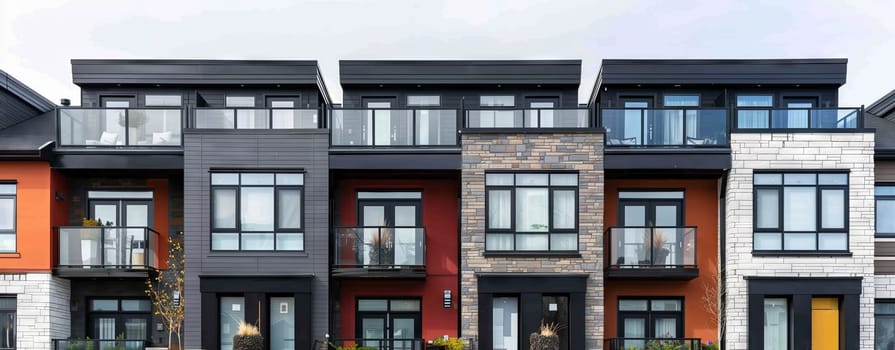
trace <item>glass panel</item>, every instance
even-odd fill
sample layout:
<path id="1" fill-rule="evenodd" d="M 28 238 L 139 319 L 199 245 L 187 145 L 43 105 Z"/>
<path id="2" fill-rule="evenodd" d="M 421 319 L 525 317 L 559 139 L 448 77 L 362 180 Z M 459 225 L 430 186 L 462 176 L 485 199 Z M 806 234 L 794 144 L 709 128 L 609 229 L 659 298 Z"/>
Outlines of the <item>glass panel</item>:
<path id="1" fill-rule="evenodd" d="M 645 340 L 640 340 L 638 338 L 646 338 L 646 318 L 624 317 L 623 322 L 624 331 L 623 334 L 624 338 L 638 339 L 639 340 L 625 340 L 624 343 L 625 349 L 644 349 L 645 344 Z"/>
<path id="2" fill-rule="evenodd" d="M 147 339 L 148 321 L 144 318 L 127 318 L 124 322 L 124 338 L 127 339 L 138 340 Z M 137 349 L 142 349 L 142 345 L 135 342 L 126 343 L 126 350 Z"/>
<path id="3" fill-rule="evenodd" d="M 137 299 L 139 300 L 131 299 L 121 299 L 121 311 L 151 311 L 152 307 L 147 299 Z"/>
<path id="4" fill-rule="evenodd" d="M 642 127 L 644 110 L 638 109 L 604 109 L 601 111 L 603 127 L 606 131 L 606 141 L 607 145 L 617 145 L 622 146 L 641 145 L 642 141 L 643 131 Z"/>
<path id="5" fill-rule="evenodd" d="M 642 227 L 646 226 L 646 207 L 641 205 L 626 205 L 623 207 L 624 213 L 624 226 L 635 227 Z"/>
<path id="6" fill-rule="evenodd" d="M 270 331 L 270 350 L 295 350 L 295 306 L 293 297 L 270 297 Z"/>
<path id="7" fill-rule="evenodd" d="M 0 349 L 16 349 L 16 313 L 14 309 L 12 310 L 0 310 Z M 12 297 L 13 302 L 16 300 Z"/>
<path id="8" fill-rule="evenodd" d="M 878 196 L 895 196 L 895 186 L 885 185 L 879 185 L 875 187 L 875 195 Z"/>
<path id="9" fill-rule="evenodd" d="M 285 108 L 289 109 L 295 107 L 295 101 L 293 100 L 272 100 L 269 102 L 271 108 Z"/>
<path id="10" fill-rule="evenodd" d="M 780 233 L 754 233 L 754 250 L 782 250 L 782 238 Z"/>
<path id="11" fill-rule="evenodd" d="M 117 226 L 118 206 L 117 204 L 96 204 L 93 208 L 95 219 L 100 222 L 104 222 L 103 226 Z"/>
<path id="12" fill-rule="evenodd" d="M 401 192 L 358 192 L 357 198 L 360 199 L 420 199 L 422 196 L 421 192 L 416 192 L 405 191 Z"/>
<path id="13" fill-rule="evenodd" d="M 290 250 L 299 251 L 304 250 L 303 241 L 303 233 L 276 233 L 276 250 Z"/>
<path id="14" fill-rule="evenodd" d="M 241 187 L 240 192 L 241 230 L 248 231 L 274 231 L 274 210 L 273 206 L 274 202 L 274 191 L 272 187 Z"/>
<path id="15" fill-rule="evenodd" d="M 737 128 L 769 128 L 769 117 L 770 111 L 762 109 L 760 110 L 737 110 Z"/>
<path id="16" fill-rule="evenodd" d="M 821 233 L 819 235 L 818 250 L 837 250 L 842 251 L 847 250 L 848 246 L 848 237 L 846 233 Z"/>
<path id="17" fill-rule="evenodd" d="M 563 190 L 555 190 L 553 193 L 553 228 L 560 229 L 570 229 L 574 228 L 576 223 L 575 220 L 576 209 L 575 204 L 576 200 L 575 195 L 575 191 Z"/>
<path id="18" fill-rule="evenodd" d="M 255 100 L 254 96 L 227 96 L 225 99 L 225 103 L 227 107 L 255 107 Z"/>
<path id="19" fill-rule="evenodd" d="M 782 183 L 782 174 L 773 174 L 755 173 L 753 176 L 753 183 L 756 185 L 778 185 Z"/>
<path id="20" fill-rule="evenodd" d="M 202 109 L 198 108 L 194 109 L 195 113 L 195 127 L 203 129 L 233 129 L 235 126 L 235 111 L 230 109 Z"/>
<path id="21" fill-rule="evenodd" d="M 274 185 L 274 174 L 266 173 L 245 173 L 241 175 L 241 181 L 242 185 Z"/>
<path id="22" fill-rule="evenodd" d="M 533 251 L 547 251 L 548 247 L 549 235 L 545 234 L 517 234 L 516 237 L 516 250 L 520 251 L 524 251 L 528 250 Z"/>
<path id="23" fill-rule="evenodd" d="M 88 197 L 91 199 L 104 199 L 108 198 L 115 199 L 153 199 L 153 191 L 88 191 Z"/>
<path id="24" fill-rule="evenodd" d="M 756 220 L 758 228 L 779 228 L 779 190 L 775 189 L 760 189 L 756 191 Z"/>
<path id="25" fill-rule="evenodd" d="M 516 174 L 516 186 L 544 186 L 548 185 L 548 174 Z"/>
<path id="26" fill-rule="evenodd" d="M 655 330 L 654 328 L 654 336 L 657 338 L 677 338 L 677 318 L 663 318 L 662 317 L 654 319 Z"/>
<path id="27" fill-rule="evenodd" d="M 664 106 L 668 107 L 671 106 L 684 106 L 695 107 L 699 106 L 699 95 L 665 95 L 664 98 Z"/>
<path id="28" fill-rule="evenodd" d="M 655 205 L 655 226 L 660 227 L 674 227 L 679 226 L 678 219 L 678 206 L 674 205 Z"/>
<path id="29" fill-rule="evenodd" d="M 620 191 L 619 194 L 619 198 L 626 199 L 684 199 L 684 191 L 654 191 L 656 192 L 648 191 Z"/>
<path id="30" fill-rule="evenodd" d="M 0 297 L 0 309 L 15 310 L 16 308 L 16 297 Z"/>
<path id="31" fill-rule="evenodd" d="M 181 110 L 175 109 L 153 109 L 141 110 L 133 109 L 128 112 L 128 142 L 130 145 L 147 146 L 176 146 L 181 145 L 181 133 L 182 129 L 181 120 Z"/>
<path id="32" fill-rule="evenodd" d="M 681 300 L 651 300 L 651 311 L 681 311 Z"/>
<path id="33" fill-rule="evenodd" d="M 816 184 L 816 174 L 784 174 L 784 185 L 812 185 Z"/>
<path id="34" fill-rule="evenodd" d="M 318 127 L 318 111 L 311 109 L 274 109 L 270 111 L 272 120 L 272 129 L 312 129 Z"/>
<path id="35" fill-rule="evenodd" d="M 435 96 L 423 95 L 407 95 L 407 106 L 436 106 L 440 105 L 440 96 L 434 95 Z"/>
<path id="36" fill-rule="evenodd" d="M 99 339 L 115 339 L 118 333 L 116 331 L 116 319 L 113 317 L 98 317 L 94 319 L 94 323 L 93 327 L 94 335 Z"/>
<path id="37" fill-rule="evenodd" d="M 878 316 L 880 314 L 891 315 L 895 315 L 895 303 L 889 302 L 876 302 L 875 307 L 875 312 Z"/>
<path id="38" fill-rule="evenodd" d="M 4 197 L 0 199 L 0 230 L 15 230 L 15 197 Z"/>
<path id="39" fill-rule="evenodd" d="M 274 250 L 274 233 L 265 233 L 261 234 L 253 233 L 243 233 L 241 237 L 242 241 L 242 250 Z"/>
<path id="40" fill-rule="evenodd" d="M 510 234 L 490 234 L 490 233 L 486 235 L 486 250 L 495 251 L 508 251 L 513 250 L 514 235 Z"/>
<path id="41" fill-rule="evenodd" d="M 301 228 L 302 209 L 301 206 L 301 190 L 297 189 L 279 189 L 278 192 L 277 214 L 278 226 L 280 228 Z"/>
<path id="42" fill-rule="evenodd" d="M 414 140 L 413 135 L 413 111 L 409 110 L 371 110 L 367 112 L 373 114 L 375 130 L 374 133 L 374 145 L 381 146 L 393 145 L 397 146 L 412 145 Z"/>
<path id="43" fill-rule="evenodd" d="M 492 333 L 492 348 L 495 350 L 519 350 L 519 322 L 518 299 L 514 297 L 497 297 L 492 300 L 492 320 L 493 324 Z"/>
<path id="44" fill-rule="evenodd" d="M 391 223 L 386 220 L 385 215 L 385 206 L 365 205 L 363 207 L 363 226 L 373 227 L 374 226 L 391 226 Z"/>
<path id="45" fill-rule="evenodd" d="M 737 107 L 769 107 L 773 106 L 773 96 L 769 95 L 738 95 L 737 98 Z"/>
<path id="46" fill-rule="evenodd" d="M 789 233 L 784 235 L 784 250 L 817 250 L 816 241 L 816 235 L 812 233 L 802 234 L 804 233 Z"/>
<path id="47" fill-rule="evenodd" d="M 423 265 L 423 255 L 416 252 L 418 248 L 422 249 L 422 239 L 423 233 L 422 229 L 414 228 L 394 228 L 394 265 Z"/>
<path id="48" fill-rule="evenodd" d="M 648 311 L 648 300 L 620 299 L 618 302 L 618 307 L 619 311 Z"/>
<path id="49" fill-rule="evenodd" d="M 518 128 L 523 127 L 524 112 L 521 110 L 467 110 L 468 127 L 473 128 Z"/>
<path id="50" fill-rule="evenodd" d="M 266 129 L 270 128 L 269 121 L 270 121 L 269 116 L 270 110 L 264 109 L 238 109 L 236 112 L 236 125 L 237 129 Z"/>
<path id="51" fill-rule="evenodd" d="M 0 251 L 7 252 L 16 252 L 16 234 L 0 234 Z"/>
<path id="52" fill-rule="evenodd" d="M 361 338 L 366 340 L 361 341 L 364 346 L 375 349 L 382 349 L 381 343 L 380 339 L 385 339 L 386 330 L 385 323 L 385 319 L 376 317 L 378 318 L 362 318 L 361 325 L 362 328 L 361 333 Z"/>
<path id="53" fill-rule="evenodd" d="M 303 185 L 304 175 L 302 174 L 282 173 L 278 173 L 280 174 L 276 174 L 276 185 Z"/>
<path id="54" fill-rule="evenodd" d="M 64 108 L 59 110 L 60 145 L 92 146 L 113 146 L 125 144 L 126 118 L 126 111 L 122 109 L 68 109 Z"/>
<path id="55" fill-rule="evenodd" d="M 220 297 L 220 313 L 219 317 L 220 321 L 220 340 L 221 350 L 233 350 L 233 338 L 236 334 L 240 322 L 244 320 L 244 297 Z"/>
<path id="56" fill-rule="evenodd" d="M 457 145 L 457 110 L 416 110 L 414 113 L 415 117 L 416 131 L 416 145 Z"/>
<path id="57" fill-rule="evenodd" d="M 420 311 L 420 300 L 407 300 L 395 299 L 390 301 L 390 311 L 395 312 L 407 312 Z"/>
<path id="58" fill-rule="evenodd" d="M 578 174 L 550 174 L 550 184 L 553 186 L 578 186 Z"/>
<path id="59" fill-rule="evenodd" d="M 331 115 L 331 120 L 332 144 L 336 146 L 372 146 L 373 134 L 372 126 L 373 120 L 373 113 L 367 110 L 332 110 Z"/>
<path id="60" fill-rule="evenodd" d="M 212 233 L 212 250 L 239 250 L 239 235 L 235 233 Z"/>
<path id="61" fill-rule="evenodd" d="M 416 337 L 416 333 L 415 320 L 412 318 L 404 318 L 398 317 L 393 319 L 392 324 L 392 339 L 413 339 Z M 407 340 L 403 341 L 397 340 L 392 342 L 392 350 L 411 350 L 415 349 L 413 340 Z"/>
<path id="62" fill-rule="evenodd" d="M 552 296 L 546 295 L 542 297 L 542 321 L 546 324 L 556 324 L 558 329 L 556 333 L 559 340 L 559 350 L 569 350 L 569 296 Z"/>
<path id="63" fill-rule="evenodd" d="M 845 190 L 841 189 L 833 190 L 828 190 L 826 189 L 821 191 L 821 222 L 822 220 L 821 226 L 825 229 L 830 229 L 845 228 L 845 217 L 847 214 L 845 210 Z"/>
<path id="64" fill-rule="evenodd" d="M 402 206 L 396 205 L 394 208 L 394 226 L 399 227 L 412 227 L 416 226 L 416 222 L 417 206 L 413 205 L 407 206 Z"/>
<path id="65" fill-rule="evenodd" d="M 101 228 L 88 228 L 60 228 L 59 241 L 60 248 L 59 263 L 61 265 L 76 266 L 80 265 L 87 266 L 97 266 L 102 265 L 100 253 L 102 245 Z M 0 235 L 0 250 L 11 251 L 15 249 L 15 235 Z M 6 237 L 10 238 L 8 247 L 3 242 Z"/>
<path id="66" fill-rule="evenodd" d="M 875 318 L 875 350 L 882 350 L 895 349 L 895 317 L 887 316 L 881 316 L 877 315 Z M 877 302 L 877 306 L 881 305 Z"/>
<path id="67" fill-rule="evenodd" d="M 388 301 L 383 299 L 359 299 L 358 302 L 358 311 L 388 311 Z"/>
<path id="68" fill-rule="evenodd" d="M 236 228 L 236 189 L 222 189 L 218 188 L 212 190 L 213 215 L 212 222 L 214 228 Z"/>
<path id="69" fill-rule="evenodd" d="M 647 126 L 647 145 L 682 145 L 684 132 L 683 125 L 684 115 L 682 110 L 645 110 Z"/>
<path id="70" fill-rule="evenodd" d="M 515 105 L 514 100 L 516 96 L 480 96 L 480 106 L 497 107 L 511 107 Z"/>
<path id="71" fill-rule="evenodd" d="M 118 299 L 95 299 L 90 301 L 90 311 L 118 311 Z"/>
<path id="72" fill-rule="evenodd" d="M 783 218 L 784 231 L 816 231 L 816 191 L 815 187 L 785 187 L 783 205 L 784 207 Z"/>
<path id="73" fill-rule="evenodd" d="M 789 341 L 788 338 L 788 330 L 789 326 L 788 319 L 788 311 L 787 300 L 782 298 L 765 298 L 764 303 L 764 349 L 771 350 L 787 350 Z"/>
<path id="74" fill-rule="evenodd" d="M 551 250 L 556 251 L 574 251 L 578 250 L 577 243 L 577 234 L 550 234 L 550 246 Z"/>
<path id="75" fill-rule="evenodd" d="M 548 190 L 545 188 L 516 188 L 516 230 L 522 232 L 547 232 L 549 227 L 548 214 Z"/>
<path id="76" fill-rule="evenodd" d="M 14 184 L 0 184 L 0 195 L 12 195 L 16 194 L 16 185 Z"/>
<path id="77" fill-rule="evenodd" d="M 211 185 L 239 185 L 239 174 L 233 173 L 212 173 L 211 176 Z"/>
<path id="78" fill-rule="evenodd" d="M 895 200 L 882 200 L 880 199 L 876 201 L 876 233 L 895 233 Z"/>
<path id="79" fill-rule="evenodd" d="M 848 174 L 818 174 L 818 178 L 819 184 L 824 185 L 846 185 L 848 180 Z"/>
<path id="80" fill-rule="evenodd" d="M 486 186 L 512 186 L 514 183 L 514 174 L 499 174 L 491 173 L 486 175 Z"/>

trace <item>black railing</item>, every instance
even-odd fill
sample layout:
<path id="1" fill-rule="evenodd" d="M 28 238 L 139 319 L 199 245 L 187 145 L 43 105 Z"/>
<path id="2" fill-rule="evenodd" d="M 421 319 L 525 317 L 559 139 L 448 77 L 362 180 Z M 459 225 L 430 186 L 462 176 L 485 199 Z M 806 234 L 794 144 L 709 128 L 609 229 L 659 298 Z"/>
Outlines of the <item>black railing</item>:
<path id="1" fill-rule="evenodd" d="M 426 248 L 425 235 L 425 229 L 421 227 L 377 227 L 335 227 L 334 258 L 334 268 L 386 268 L 421 267 L 425 265 Z"/>
<path id="2" fill-rule="evenodd" d="M 559 128 L 572 129 L 593 127 L 590 110 L 585 108 L 571 108 L 565 109 L 555 108 L 533 109 L 505 108 L 484 108 L 480 109 L 465 109 L 464 127 L 470 129 L 548 129 Z"/>
<path id="3" fill-rule="evenodd" d="M 145 350 L 147 343 L 145 340 L 111 339 L 52 339 L 52 350 Z"/>
<path id="4" fill-rule="evenodd" d="M 425 350 L 427 342 L 423 339 L 387 339 L 365 338 L 347 338 L 343 339 L 331 339 L 328 348 L 334 350 L 342 348 L 349 348 L 357 350 Z"/>
<path id="5" fill-rule="evenodd" d="M 315 129 L 323 127 L 320 121 L 318 109 L 312 108 L 299 109 L 293 108 L 195 108 L 192 127 L 198 129 Z"/>
<path id="6" fill-rule="evenodd" d="M 157 267 L 156 247 L 159 234 L 150 227 L 83 226 L 78 227 L 61 227 L 57 228 L 59 267 L 95 268 L 116 269 L 144 269 Z"/>
<path id="7" fill-rule="evenodd" d="M 457 109 L 439 108 L 370 109 L 333 108 L 329 110 L 329 119 L 328 124 L 331 130 L 331 145 L 335 147 L 437 147 L 454 146 L 459 145 L 457 115 Z"/>
<path id="8" fill-rule="evenodd" d="M 696 227 L 610 227 L 608 234 L 607 255 L 609 259 L 607 266 L 612 269 L 619 268 L 695 268 L 697 253 Z"/>
<path id="9" fill-rule="evenodd" d="M 821 108 L 782 108 L 760 107 L 737 107 L 736 112 L 736 121 L 734 125 L 738 129 L 850 129 L 863 128 L 863 107 Z"/>
<path id="10" fill-rule="evenodd" d="M 668 349 L 679 350 L 702 350 L 701 340 L 698 338 L 614 338 L 608 340 L 609 345 L 607 350 L 664 350 Z"/>
<path id="11" fill-rule="evenodd" d="M 182 143 L 183 110 L 179 108 L 102 108 L 58 107 L 57 112 L 57 125 L 59 145 L 66 147 L 108 147 L 112 148 L 133 147 L 180 147 Z"/>
<path id="12" fill-rule="evenodd" d="M 601 108 L 601 123 L 606 132 L 606 145 L 612 147 L 625 147 L 640 146 L 659 147 L 663 146 L 710 147 L 725 147 L 729 144 L 728 137 L 728 123 L 727 110 L 722 108 L 643 108 Z"/>

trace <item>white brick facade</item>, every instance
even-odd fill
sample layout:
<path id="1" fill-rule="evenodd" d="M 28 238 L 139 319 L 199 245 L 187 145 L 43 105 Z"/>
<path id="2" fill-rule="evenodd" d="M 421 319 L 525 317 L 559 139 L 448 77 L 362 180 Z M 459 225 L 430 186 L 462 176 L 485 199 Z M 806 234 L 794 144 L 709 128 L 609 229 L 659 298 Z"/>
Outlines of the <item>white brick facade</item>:
<path id="1" fill-rule="evenodd" d="M 875 275 L 875 299 L 895 299 L 895 275 Z"/>
<path id="2" fill-rule="evenodd" d="M 726 283 L 728 299 L 726 332 L 727 350 L 748 349 L 748 285 L 744 277 L 750 276 L 773 277 L 862 277 L 862 292 L 860 299 L 860 349 L 873 348 L 874 326 L 873 314 L 875 293 L 874 267 L 874 133 L 732 133 L 731 138 L 732 165 L 726 189 Z M 836 169 L 849 170 L 849 247 L 852 257 L 752 257 L 753 197 L 752 173 L 754 169 Z"/>
<path id="3" fill-rule="evenodd" d="M 63 339 L 68 337 L 70 333 L 70 307 L 69 303 L 70 287 L 70 281 L 54 277 L 49 273 L 24 273 L 20 274 L 0 274 L 0 295 L 16 296 L 16 308 L 17 350 L 42 350 L 51 349 L 51 339 Z"/>

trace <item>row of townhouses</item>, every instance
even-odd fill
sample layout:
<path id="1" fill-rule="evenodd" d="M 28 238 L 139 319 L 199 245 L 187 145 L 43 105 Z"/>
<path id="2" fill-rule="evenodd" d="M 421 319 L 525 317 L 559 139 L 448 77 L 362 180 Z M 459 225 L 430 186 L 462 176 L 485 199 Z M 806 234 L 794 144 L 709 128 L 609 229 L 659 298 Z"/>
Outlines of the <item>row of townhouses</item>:
<path id="1" fill-rule="evenodd" d="M 169 244 L 182 245 L 185 257 L 184 328 L 185 349 L 231 349 L 240 320 L 259 325 L 268 350 L 307 349 L 355 344 L 381 350 L 422 350 L 433 338 L 460 337 L 470 350 L 525 350 L 541 324 L 557 324 L 560 350 L 701 349 L 705 343 L 728 349 L 893 349 L 895 345 L 895 91 L 866 107 L 839 105 L 838 90 L 846 81 L 846 59 L 752 60 L 603 60 L 589 100 L 580 104 L 581 60 L 339 61 L 342 104 L 332 102 L 316 61 L 161 60 L 72 60 L 73 83 L 80 87 L 81 106 L 56 105 L 7 74 L 0 71 L 0 349 L 140 349 L 168 344 L 168 335 L 146 291 L 146 280 L 169 268 Z"/>

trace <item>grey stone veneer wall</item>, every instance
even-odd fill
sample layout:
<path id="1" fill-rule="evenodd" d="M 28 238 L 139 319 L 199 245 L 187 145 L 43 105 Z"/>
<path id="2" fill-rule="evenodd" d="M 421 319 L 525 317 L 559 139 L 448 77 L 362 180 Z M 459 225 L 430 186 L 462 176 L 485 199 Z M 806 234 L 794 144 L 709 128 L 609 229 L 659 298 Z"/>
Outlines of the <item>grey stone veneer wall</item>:
<path id="1" fill-rule="evenodd" d="M 461 238 L 461 316 L 462 320 L 461 333 L 464 338 L 474 338 L 478 336 L 477 272 L 533 272 L 537 273 L 568 272 L 589 273 L 587 288 L 585 317 L 586 349 L 602 349 L 604 320 L 603 313 L 603 214 L 604 182 L 603 159 L 603 133 L 534 134 L 504 134 L 484 133 L 462 135 Z M 485 245 L 485 193 L 484 184 L 485 172 L 492 170 L 544 171 L 559 170 L 577 170 L 579 174 L 579 244 L 580 258 L 516 257 L 484 257 Z"/>

